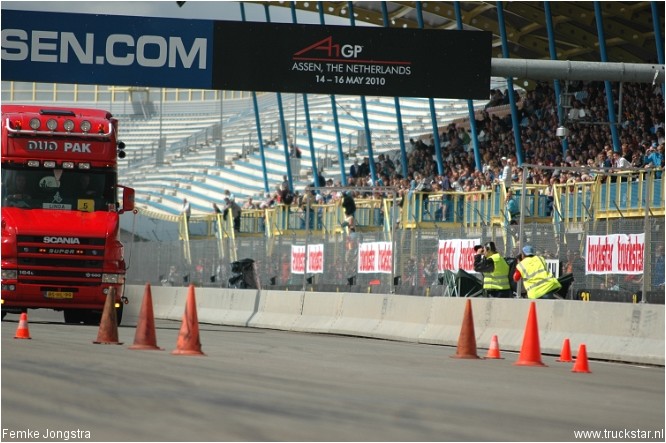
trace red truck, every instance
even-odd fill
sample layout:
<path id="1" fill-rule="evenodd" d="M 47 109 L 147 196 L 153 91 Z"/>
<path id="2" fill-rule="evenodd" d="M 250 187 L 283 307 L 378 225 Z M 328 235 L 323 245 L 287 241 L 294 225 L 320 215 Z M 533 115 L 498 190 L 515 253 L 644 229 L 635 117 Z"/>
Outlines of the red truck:
<path id="1" fill-rule="evenodd" d="M 2 319 L 8 313 L 20 313 L 29 309 L 46 308 L 64 312 L 65 323 L 99 324 L 108 292 L 115 287 L 117 316 L 120 323 L 123 305 L 127 301 L 123 293 L 126 268 L 120 236 L 119 215 L 134 208 L 134 189 L 117 185 L 117 158 L 125 157 L 124 144 L 118 140 L 118 122 L 109 112 L 95 109 L 65 108 L 30 105 L 2 105 L 1 176 L 1 283 Z"/>

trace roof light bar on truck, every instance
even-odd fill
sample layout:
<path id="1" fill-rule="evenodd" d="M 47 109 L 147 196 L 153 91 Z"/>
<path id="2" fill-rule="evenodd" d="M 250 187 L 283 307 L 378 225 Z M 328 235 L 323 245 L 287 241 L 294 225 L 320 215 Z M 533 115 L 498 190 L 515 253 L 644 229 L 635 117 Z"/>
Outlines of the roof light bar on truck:
<path id="1" fill-rule="evenodd" d="M 6 120 L 5 127 L 8 133 L 12 135 L 24 134 L 37 135 L 45 135 L 52 136 L 56 135 L 61 136 L 69 136 L 73 134 L 70 132 L 56 132 L 57 127 L 58 125 L 56 119 L 49 119 L 47 122 L 48 131 L 35 130 L 33 126 L 37 124 L 33 122 L 34 118 L 30 121 L 31 131 L 23 131 L 21 121 L 17 120 L 12 124 L 9 118 Z M 91 123 L 86 121 L 81 123 L 82 134 L 88 137 L 101 138 L 111 137 L 113 129 L 112 124 L 108 124 L 108 131 L 103 124 L 99 124 L 97 133 L 90 133 Z M 82 123 L 87 123 L 86 126 Z"/>

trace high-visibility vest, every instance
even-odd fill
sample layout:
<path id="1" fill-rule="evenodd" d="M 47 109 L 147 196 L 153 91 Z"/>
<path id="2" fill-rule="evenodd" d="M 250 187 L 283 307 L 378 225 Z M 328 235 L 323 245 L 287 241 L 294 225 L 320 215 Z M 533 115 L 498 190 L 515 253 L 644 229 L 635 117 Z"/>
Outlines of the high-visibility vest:
<path id="1" fill-rule="evenodd" d="M 519 263 L 517 267 L 522 277 L 525 289 L 529 299 L 537 299 L 553 291 L 561 288 L 561 284 L 549 271 L 543 258 L 536 256 L 528 256 Z"/>
<path id="2" fill-rule="evenodd" d="M 498 252 L 489 257 L 494 262 L 494 269 L 492 273 L 484 273 L 484 277 L 483 288 L 487 290 L 509 290 L 510 286 L 508 278 L 509 267 L 505 260 Z"/>

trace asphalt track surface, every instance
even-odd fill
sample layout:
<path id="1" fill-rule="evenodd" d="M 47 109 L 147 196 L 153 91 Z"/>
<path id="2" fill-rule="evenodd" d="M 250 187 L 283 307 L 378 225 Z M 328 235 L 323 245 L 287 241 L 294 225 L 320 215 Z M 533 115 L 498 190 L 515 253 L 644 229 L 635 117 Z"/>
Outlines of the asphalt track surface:
<path id="1" fill-rule="evenodd" d="M 156 340 L 165 351 L 134 351 L 127 348 L 134 342 L 134 326 L 119 327 L 120 345 L 96 345 L 97 326 L 63 325 L 60 314 L 29 311 L 30 340 L 14 340 L 19 316 L 9 314 L 2 323 L 2 441 L 44 441 L 53 440 L 96 441 L 577 441 L 575 431 L 597 431 L 603 434 L 587 440 L 664 441 L 664 368 L 590 361 L 591 373 L 572 373 L 572 364 L 556 362 L 556 356 L 543 356 L 546 367 L 515 367 L 518 354 L 502 352 L 503 360 L 466 360 L 450 358 L 457 351 L 454 347 L 201 324 L 199 330 L 204 356 L 172 356 L 181 322 L 157 321 Z M 657 438 L 647 438 L 645 431 L 661 431 Z M 479 344 L 479 355 L 484 357 L 486 344 Z"/>

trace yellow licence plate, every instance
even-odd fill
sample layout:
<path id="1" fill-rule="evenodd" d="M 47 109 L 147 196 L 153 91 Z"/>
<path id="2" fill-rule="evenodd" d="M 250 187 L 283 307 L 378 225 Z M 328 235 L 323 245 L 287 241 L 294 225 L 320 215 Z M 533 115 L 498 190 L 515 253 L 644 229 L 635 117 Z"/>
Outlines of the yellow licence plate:
<path id="1" fill-rule="evenodd" d="M 47 291 L 46 294 L 46 298 L 59 299 L 72 299 L 74 295 L 74 293 L 73 292 L 51 291 Z"/>

